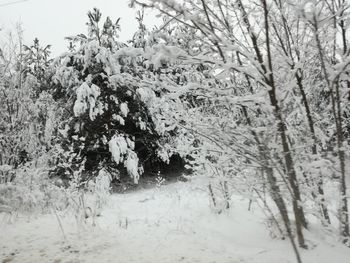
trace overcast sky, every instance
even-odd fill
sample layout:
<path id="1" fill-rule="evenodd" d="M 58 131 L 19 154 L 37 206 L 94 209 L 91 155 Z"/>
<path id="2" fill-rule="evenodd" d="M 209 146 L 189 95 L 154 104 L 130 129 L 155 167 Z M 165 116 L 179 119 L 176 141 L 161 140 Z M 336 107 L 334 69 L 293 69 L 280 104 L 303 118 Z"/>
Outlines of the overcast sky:
<path id="1" fill-rule="evenodd" d="M 136 10 L 128 7 L 128 0 L 29 0 L 9 5 L 6 3 L 16 2 L 21 0 L 0 0 L 0 27 L 2 30 L 1 37 L 4 38 L 4 32 L 14 29 L 17 22 L 20 21 L 24 29 L 24 33 L 25 43 L 29 43 L 37 36 L 42 44 L 52 44 L 53 55 L 57 55 L 62 52 L 66 51 L 67 43 L 64 39 L 64 37 L 86 32 L 87 12 L 96 6 L 102 11 L 103 17 L 110 16 L 114 22 L 119 17 L 121 17 L 121 39 L 125 40 L 130 39 L 133 33 L 137 28 L 137 22 L 135 18 Z M 159 23 L 159 19 L 155 18 L 155 12 L 146 11 L 145 16 L 146 24 L 150 26 Z"/>

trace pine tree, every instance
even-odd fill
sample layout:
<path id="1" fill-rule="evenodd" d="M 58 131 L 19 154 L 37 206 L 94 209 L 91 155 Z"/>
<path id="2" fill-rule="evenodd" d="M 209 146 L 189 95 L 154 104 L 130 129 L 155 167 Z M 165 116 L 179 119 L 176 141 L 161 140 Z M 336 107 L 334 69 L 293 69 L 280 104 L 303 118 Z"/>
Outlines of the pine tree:
<path id="1" fill-rule="evenodd" d="M 70 169 L 66 169 L 68 159 L 72 164 L 73 170 L 83 166 L 85 170 L 83 180 L 87 180 L 97 174 L 100 169 L 105 168 L 115 177 L 119 177 L 119 173 L 125 171 L 137 182 L 143 171 L 144 164 L 149 161 L 168 162 L 168 158 L 161 158 L 161 149 L 165 139 L 173 136 L 170 131 L 164 130 L 164 119 L 157 118 L 156 114 L 160 104 L 164 100 L 151 87 L 144 84 L 146 79 L 155 83 L 157 77 L 150 62 L 146 57 L 148 51 L 145 46 L 141 47 L 136 41 L 145 41 L 144 36 L 133 39 L 131 48 L 118 41 L 119 20 L 112 22 L 111 18 L 106 19 L 101 29 L 101 14 L 97 8 L 92 11 L 88 13 L 88 36 L 81 34 L 77 36 L 68 38 L 71 42 L 70 52 L 59 60 L 56 65 L 55 85 L 53 87 L 56 99 L 65 105 L 68 112 L 66 121 L 62 123 L 63 136 L 60 140 L 62 149 L 61 170 L 71 176 Z M 140 30 L 146 30 L 140 26 Z"/>

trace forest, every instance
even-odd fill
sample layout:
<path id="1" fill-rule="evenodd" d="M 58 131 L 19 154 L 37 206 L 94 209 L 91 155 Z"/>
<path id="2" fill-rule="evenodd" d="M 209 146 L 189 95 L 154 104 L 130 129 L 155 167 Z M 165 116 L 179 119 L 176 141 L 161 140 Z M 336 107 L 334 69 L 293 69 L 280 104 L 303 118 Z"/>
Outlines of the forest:
<path id="1" fill-rule="evenodd" d="M 87 12 L 85 32 L 66 37 L 67 50 L 58 56 L 51 56 L 51 46 L 36 38 L 28 45 L 24 44 L 22 26 L 8 34 L 7 42 L 0 46 L 0 258 L 1 262 L 225 262 L 267 263 L 288 262 L 350 262 L 349 186 L 350 182 L 350 1 L 343 0 L 129 0 L 129 7 L 134 9 L 138 28 L 129 41 L 121 41 L 119 35 L 125 26 L 118 17 L 105 17 L 97 7 Z M 162 24 L 151 28 L 144 22 L 146 10 L 154 10 Z"/>

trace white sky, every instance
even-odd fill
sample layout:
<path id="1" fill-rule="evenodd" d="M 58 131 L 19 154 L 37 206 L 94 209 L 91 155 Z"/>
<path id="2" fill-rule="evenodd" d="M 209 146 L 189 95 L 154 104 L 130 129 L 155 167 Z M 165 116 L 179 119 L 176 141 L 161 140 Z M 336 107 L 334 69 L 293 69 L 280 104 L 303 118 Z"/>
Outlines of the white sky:
<path id="1" fill-rule="evenodd" d="M 137 28 L 136 14 L 136 10 L 128 7 L 128 0 L 32 0 L 10 5 L 2 5 L 10 2 L 14 2 L 19 0 L 0 0 L 0 28 L 2 29 L 1 36 L 3 38 L 6 32 L 15 28 L 16 24 L 20 21 L 24 30 L 24 39 L 26 44 L 30 44 L 33 39 L 37 36 L 43 45 L 52 44 L 52 54 L 57 55 L 65 51 L 68 44 L 64 37 L 86 32 L 87 12 L 95 6 L 100 9 L 104 18 L 109 15 L 114 22 L 120 16 L 121 31 L 120 34 L 122 40 L 130 39 Z M 160 22 L 155 16 L 156 12 L 152 12 L 145 10 L 145 22 L 150 27 Z"/>

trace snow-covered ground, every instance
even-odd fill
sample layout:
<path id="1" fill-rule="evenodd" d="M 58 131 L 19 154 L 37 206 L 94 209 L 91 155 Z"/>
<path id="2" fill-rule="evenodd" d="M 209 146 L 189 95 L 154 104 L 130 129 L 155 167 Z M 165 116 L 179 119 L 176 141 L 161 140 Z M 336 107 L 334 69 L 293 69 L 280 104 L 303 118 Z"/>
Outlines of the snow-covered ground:
<path id="1" fill-rule="evenodd" d="M 168 263 L 174 262 L 261 263 L 279 263 L 296 262 L 289 242 L 271 238 L 265 224 L 266 220 L 258 206 L 253 203 L 252 210 L 248 211 L 248 201 L 237 196 L 233 196 L 231 209 L 220 214 L 215 213 L 210 207 L 210 201 L 205 184 L 177 182 L 157 188 L 122 194 L 112 195 L 107 206 L 96 220 L 96 226 L 92 225 L 90 219 L 84 224 L 78 224 L 74 217 L 60 215 L 63 231 L 55 214 L 32 217 L 20 217 L 8 224 L 8 216 L 2 215 L 0 231 L 0 262 L 115 262 L 119 263 L 146 262 L 154 262 Z M 350 250 L 338 243 L 332 238 L 319 233 L 307 233 L 308 242 L 316 247 L 307 251 L 301 251 L 303 262 L 312 263 L 350 263 Z"/>

